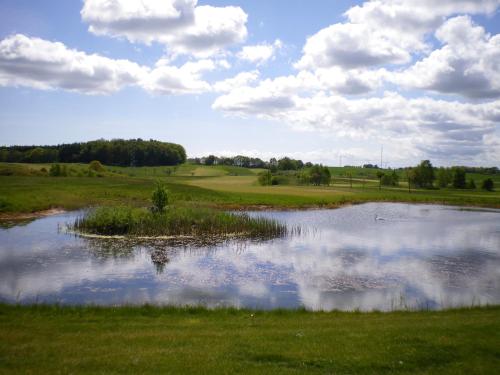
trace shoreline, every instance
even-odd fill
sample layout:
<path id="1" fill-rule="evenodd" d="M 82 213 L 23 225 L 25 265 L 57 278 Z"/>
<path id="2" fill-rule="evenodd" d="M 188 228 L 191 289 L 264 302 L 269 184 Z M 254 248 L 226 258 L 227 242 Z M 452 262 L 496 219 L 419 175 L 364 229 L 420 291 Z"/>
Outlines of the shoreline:
<path id="1" fill-rule="evenodd" d="M 500 210 L 500 203 L 495 205 L 491 205 L 479 203 L 470 203 L 462 204 L 454 202 L 438 201 L 420 201 L 398 200 L 374 200 L 346 201 L 345 202 L 321 204 L 303 205 L 292 206 L 274 205 L 231 204 L 209 205 L 205 206 L 214 209 L 232 211 L 251 211 L 258 212 L 275 211 L 279 212 L 294 211 L 310 211 L 342 208 L 357 205 L 371 203 L 393 203 L 423 205 L 432 205 L 453 206 L 466 209 L 469 208 L 478 208 Z M 62 214 L 69 212 L 92 208 L 92 206 L 85 206 L 77 209 L 67 209 L 60 207 L 30 212 L 20 212 L 16 211 L 8 212 L 0 212 L 0 221 L 18 221 L 34 219 Z"/>
<path id="2" fill-rule="evenodd" d="M 416 309 L 370 310 L 361 310 L 357 309 L 349 310 L 341 310 L 337 309 L 329 310 L 311 310 L 304 307 L 284 308 L 280 307 L 267 309 L 251 308 L 252 307 L 216 306 L 214 307 L 199 305 L 154 304 L 154 303 L 107 305 L 101 304 L 71 304 L 49 303 L 25 303 L 0 301 L 0 310 L 5 309 L 36 310 L 55 310 L 72 312 L 76 312 L 80 310 L 99 311 L 104 312 L 108 310 L 112 312 L 119 312 L 119 310 L 130 310 L 139 312 L 142 310 L 154 311 L 168 313 L 184 313 L 189 314 L 197 312 L 201 313 L 214 314 L 222 313 L 225 314 L 233 312 L 242 313 L 279 314 L 319 314 L 342 315 L 380 315 L 403 314 L 440 314 L 455 313 L 473 311 L 500 311 L 500 304 L 489 304 L 449 307 L 441 309 L 415 308 Z"/>
<path id="3" fill-rule="evenodd" d="M 15 211 L 11 212 L 0 213 L 0 220 L 5 221 L 9 220 L 14 221 L 20 220 L 19 221 L 39 218 L 44 217 L 52 216 L 65 213 L 71 211 L 61 208 L 51 208 L 43 210 L 30 212 L 19 212 Z"/>

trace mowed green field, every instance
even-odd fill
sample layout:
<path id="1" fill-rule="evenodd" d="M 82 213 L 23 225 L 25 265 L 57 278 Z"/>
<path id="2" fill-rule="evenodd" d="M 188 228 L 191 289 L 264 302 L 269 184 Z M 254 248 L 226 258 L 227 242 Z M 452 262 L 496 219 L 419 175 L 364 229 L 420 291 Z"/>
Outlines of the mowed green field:
<path id="1" fill-rule="evenodd" d="M 332 207 L 348 203 L 357 203 L 373 201 L 388 201 L 432 203 L 500 207 L 500 182 L 495 192 L 487 192 L 480 189 L 470 190 L 444 189 L 427 190 L 421 189 L 408 191 L 406 182 L 401 182 L 401 187 L 383 187 L 380 191 L 377 180 L 366 178 L 353 178 L 352 182 L 343 177 L 334 176 L 331 186 L 308 186 L 294 185 L 260 186 L 256 180 L 260 170 L 235 167 L 215 166 L 182 165 L 177 167 L 148 167 L 134 168 L 106 167 L 106 171 L 98 177 L 74 177 L 82 174 L 89 167 L 82 164 L 68 164 L 67 169 L 71 171 L 72 177 L 51 177 L 39 173 L 42 168 L 49 169 L 50 165 L 28 164 L 11 164 L 1 163 L 0 168 L 0 214 L 38 211 L 53 208 L 74 209 L 98 205 L 122 205 L 145 206 L 149 205 L 151 192 L 157 179 L 164 182 L 170 191 L 172 203 L 184 205 L 199 205 L 226 208 L 259 208 L 263 207 L 276 208 Z M 477 177 L 478 183 L 488 176 Z"/>
<path id="2" fill-rule="evenodd" d="M 355 313 L 290 311 L 207 310 L 200 308 L 115 307 L 111 308 L 40 306 L 27 307 L 0 305 L 0 374 L 7 374 L 193 374 L 394 374 L 496 374 L 500 368 L 500 307 L 491 307 L 432 312 Z"/>

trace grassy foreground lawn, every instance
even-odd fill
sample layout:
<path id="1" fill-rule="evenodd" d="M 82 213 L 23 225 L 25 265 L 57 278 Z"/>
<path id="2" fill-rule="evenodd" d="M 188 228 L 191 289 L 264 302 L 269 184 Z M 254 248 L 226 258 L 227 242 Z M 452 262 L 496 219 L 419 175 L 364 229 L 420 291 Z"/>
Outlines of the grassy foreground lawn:
<path id="1" fill-rule="evenodd" d="M 492 307 L 430 312 L 354 313 L 331 312 L 279 311 L 264 312 L 228 309 L 218 310 L 141 307 L 99 308 L 94 307 L 20 306 L 0 305 L 0 373 L 53 374 L 59 373 L 110 374 L 210 373 L 225 374 L 243 373 L 266 374 L 312 373 L 359 374 L 496 374 L 500 368 L 500 307 Z"/>

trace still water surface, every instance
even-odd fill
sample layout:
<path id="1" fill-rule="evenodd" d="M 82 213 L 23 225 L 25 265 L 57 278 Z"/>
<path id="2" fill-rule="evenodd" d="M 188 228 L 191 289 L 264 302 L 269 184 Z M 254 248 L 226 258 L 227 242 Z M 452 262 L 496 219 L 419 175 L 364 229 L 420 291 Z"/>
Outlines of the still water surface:
<path id="1" fill-rule="evenodd" d="M 119 240 L 103 241 L 83 239 L 59 230 L 66 223 L 72 222 L 78 213 L 71 213 L 39 219 L 25 225 L 0 229 L 0 301 L 25 303 L 96 304 L 108 305 L 139 304 L 226 306 L 257 308 L 292 308 L 303 307 L 314 310 L 387 310 L 411 308 L 437 309 L 450 307 L 500 303 L 500 210 L 465 210 L 452 207 L 387 203 L 371 203 L 332 210 L 324 210 L 250 213 L 275 218 L 292 226 L 302 226 L 302 234 L 266 242 L 232 242 L 212 247 L 176 247 L 163 244 L 149 245 L 130 245 Z"/>

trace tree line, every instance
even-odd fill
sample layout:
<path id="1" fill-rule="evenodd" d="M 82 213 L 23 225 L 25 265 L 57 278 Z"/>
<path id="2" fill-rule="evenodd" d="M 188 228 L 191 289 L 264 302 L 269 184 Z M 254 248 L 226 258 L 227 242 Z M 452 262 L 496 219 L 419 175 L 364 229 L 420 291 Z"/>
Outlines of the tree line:
<path id="1" fill-rule="evenodd" d="M 189 163 L 201 165 L 220 165 L 241 167 L 248 168 L 263 168 L 268 169 L 272 172 L 281 171 L 286 171 L 299 170 L 303 168 L 309 168 L 313 166 L 313 164 L 309 162 L 305 163 L 301 160 L 285 157 L 278 159 L 272 157 L 269 161 L 265 161 L 259 158 L 256 158 L 239 155 L 232 157 L 227 157 L 223 156 L 219 157 L 213 155 L 199 158 L 191 158 L 187 160 Z"/>
<path id="2" fill-rule="evenodd" d="M 328 167 L 318 164 L 312 165 L 306 167 L 305 164 L 300 171 L 292 170 L 275 170 L 274 172 L 270 169 L 259 174 L 258 181 L 260 185 L 276 185 L 289 184 L 291 179 L 296 179 L 297 183 L 305 185 L 329 185 L 331 182 L 331 174 Z M 286 172 L 292 172 L 291 174 Z"/>
<path id="3" fill-rule="evenodd" d="M 0 162 L 41 163 L 88 163 L 95 160 L 107 165 L 124 166 L 146 166 L 177 165 L 186 162 L 186 151 L 180 144 L 169 143 L 152 140 L 133 139 L 129 140 L 118 139 L 106 140 L 95 140 L 95 141 L 64 144 L 53 146 L 12 146 L 0 148 Z"/>
<path id="4" fill-rule="evenodd" d="M 491 174 L 500 173 L 497 167 L 488 168 L 455 166 L 447 168 L 443 167 L 438 168 L 434 168 L 429 160 L 425 160 L 415 167 L 406 169 L 407 178 L 410 185 L 421 188 L 435 188 L 434 182 L 437 182 L 437 187 L 441 188 L 452 187 L 456 189 L 477 189 L 475 180 L 467 177 L 467 172 L 484 174 L 487 173 Z M 494 181 L 490 178 L 482 179 L 481 188 L 491 192 L 494 188 Z"/>

